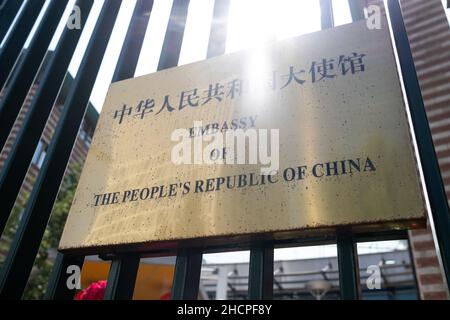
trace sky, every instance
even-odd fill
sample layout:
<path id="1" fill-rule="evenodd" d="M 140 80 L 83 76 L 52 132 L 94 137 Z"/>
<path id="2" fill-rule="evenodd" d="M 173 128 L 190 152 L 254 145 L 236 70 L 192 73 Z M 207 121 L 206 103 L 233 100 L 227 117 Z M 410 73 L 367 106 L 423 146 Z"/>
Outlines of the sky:
<path id="1" fill-rule="evenodd" d="M 262 42 L 279 40 L 320 30 L 320 13 L 319 0 L 231 0 L 226 47 L 226 53 L 247 49 L 256 46 Z M 191 0 L 185 30 L 179 62 L 179 66 L 206 58 L 210 30 L 214 4 L 214 0 Z M 91 96 L 91 102 L 100 113 L 107 92 L 135 4 L 137 0 L 124 0 L 123 2 L 94 87 Z M 135 76 L 145 75 L 156 71 L 168 22 L 173 0 L 155 0 L 151 14 Z M 104 1 L 105 0 L 95 0 L 94 5 L 88 17 L 82 14 L 82 19 L 87 19 L 86 25 L 69 67 L 69 72 L 75 76 Z M 332 257 L 337 255 L 336 245 L 280 249 L 275 250 L 275 260 L 288 260 L 301 258 Z M 205 261 L 211 263 L 240 262 L 249 262 L 249 251 L 231 253 L 209 254 L 204 256 Z M 363 253 L 404 249 L 405 243 L 401 241 L 382 242 L 358 244 L 358 252 Z M 337 26 L 352 22 L 347 0 L 333 0 L 335 24 Z M 65 22 L 71 13 L 71 9 L 76 0 L 70 0 L 49 48 L 54 49 L 65 26 Z M 25 45 L 27 48 L 34 33 L 33 30 Z M 47 0 L 40 17 L 42 16 L 50 0 Z M 34 27 L 34 31 L 40 21 L 39 18 Z"/>

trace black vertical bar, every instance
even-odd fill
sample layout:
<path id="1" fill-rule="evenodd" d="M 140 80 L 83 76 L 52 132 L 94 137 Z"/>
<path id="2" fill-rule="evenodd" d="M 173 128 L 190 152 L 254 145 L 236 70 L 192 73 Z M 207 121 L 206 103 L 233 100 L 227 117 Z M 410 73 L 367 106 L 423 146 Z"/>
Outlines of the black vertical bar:
<path id="1" fill-rule="evenodd" d="M 15 63 L 38 16 L 46 0 L 34 0 L 32 1 L 27 1 L 14 26 L 0 51 L 0 64 L 1 68 L 0 77 L 0 91 L 3 87 Z"/>
<path id="2" fill-rule="evenodd" d="M 162 70 L 176 66 L 178 63 L 179 57 L 181 50 L 182 42 L 184 34 L 189 4 L 189 0 L 174 0 L 173 5 L 171 11 L 170 18 L 166 32 L 161 54 L 158 66 L 158 70 Z"/>
<path id="3" fill-rule="evenodd" d="M 136 5 L 130 23 L 118 61 L 112 81 L 112 82 L 124 80 L 133 77 L 137 66 L 151 12 L 153 7 L 153 0 L 139 0 Z M 105 300 L 127 300 L 132 298 L 140 260 L 140 255 L 114 259 L 110 268 L 105 296 Z"/>
<path id="4" fill-rule="evenodd" d="M 112 80 L 112 82 L 133 78 L 138 62 L 146 32 L 150 16 L 153 6 L 153 0 L 138 0 L 135 8 L 132 17 L 124 42 Z"/>
<path id="5" fill-rule="evenodd" d="M 0 103 L 0 149 L 3 148 L 23 103 L 31 86 L 53 36 L 69 0 L 58 0 L 56 1 L 51 1 L 39 26 L 29 46 L 13 71 L 1 102 Z"/>
<path id="6" fill-rule="evenodd" d="M 228 16 L 229 12 L 230 0 L 215 0 L 213 15 L 211 26 L 210 39 L 208 46 L 208 52 L 207 57 L 209 58 L 221 55 L 225 53 L 226 45 L 227 32 Z"/>
<path id="7" fill-rule="evenodd" d="M 200 274 L 202 258 L 202 251 L 199 249 L 183 249 L 178 251 L 176 262 L 172 291 L 172 299 L 178 300 L 181 299 L 197 299 L 199 287 Z M 189 0 L 174 0 L 166 32 L 158 67 L 158 71 L 169 68 L 174 67 L 178 64 L 188 11 L 189 4 Z"/>
<path id="8" fill-rule="evenodd" d="M 26 114 L 25 118 L 18 132 L 13 146 L 8 154 L 0 175 L 0 193 L 3 199 L 0 211 L 0 235 L 3 230 L 21 187 L 42 132 L 44 130 L 47 120 L 57 96 L 71 59 L 80 37 L 89 13 L 93 4 L 93 0 L 78 0 L 76 4 L 83 15 L 81 28 L 72 30 L 65 29 L 55 50 L 49 60 L 49 63 L 38 85 L 37 91 Z"/>
<path id="9" fill-rule="evenodd" d="M 6 5 L 5 3 L 2 9 L 1 7 L 0 14 L 0 42 L 2 42 L 17 14 L 22 5 L 24 0 L 7 0 Z M 4 2 L 0 1 L 0 5 Z"/>
<path id="10" fill-rule="evenodd" d="M 249 278 L 248 296 L 250 300 L 268 300 L 273 298 L 273 275 L 274 271 L 273 269 L 274 251 L 273 242 L 268 242 L 252 246 L 250 253 Z"/>
<path id="11" fill-rule="evenodd" d="M 320 0 L 321 16 L 321 23 L 322 29 L 332 28 L 334 26 L 334 22 L 332 4 L 331 0 Z"/>
<path id="12" fill-rule="evenodd" d="M 138 270 L 140 261 L 140 255 L 132 255 L 130 256 L 125 256 L 115 259 L 111 262 L 111 266 L 109 272 L 107 282 L 107 287 L 105 293 L 104 300 L 131 300 L 133 296 L 134 288 Z"/>
<path id="13" fill-rule="evenodd" d="M 178 300 L 183 299 L 197 299 L 198 295 L 202 258 L 202 250 L 198 248 L 184 249 L 179 251 L 177 257 L 172 290 L 172 299 Z M 226 28 L 229 4 L 229 0 L 216 0 L 215 2 L 207 55 L 208 58 L 220 55 L 225 52 L 226 36 Z M 177 47 L 178 53 L 165 57 L 165 50 L 170 48 L 169 44 L 165 45 L 161 56 L 160 67 L 168 68 L 174 66 L 178 63 L 179 53 L 181 49 L 182 35 L 184 32 L 184 24 L 183 29 L 172 27 L 168 27 L 168 31 L 174 29 L 178 30 L 174 37 L 167 35 L 165 40 L 169 43 L 173 41 L 178 41 L 177 45 L 172 43 L 172 47 Z M 183 14 L 187 15 L 187 8 L 188 4 L 186 2 L 184 10 L 179 9 Z M 173 8 L 172 13 L 178 14 Z M 180 19 L 185 22 L 187 17 Z"/>
<path id="14" fill-rule="evenodd" d="M 364 12 L 364 10 L 366 2 L 365 0 L 348 0 L 349 5 L 352 18 L 353 21 L 357 21 L 365 19 Z"/>
<path id="15" fill-rule="evenodd" d="M 202 254 L 201 250 L 195 249 L 180 249 L 177 255 L 172 290 L 172 300 L 196 300 L 198 297 L 202 258 Z"/>
<path id="16" fill-rule="evenodd" d="M 251 250 L 249 272 L 249 299 L 271 299 L 273 295 L 273 243 L 266 243 L 261 246 L 254 246 Z M 227 25 L 229 10 L 229 0 L 216 0 L 215 4 L 209 45 L 208 50 L 208 57 L 216 56 L 225 53 L 227 31 Z"/>
<path id="17" fill-rule="evenodd" d="M 403 20 L 400 4 L 398 0 L 389 0 L 388 4 L 389 16 L 392 28 L 399 60 L 414 131 L 416 139 L 430 205 L 431 209 L 431 223 L 433 224 L 436 237 L 447 282 L 447 286 L 450 288 L 450 216 L 448 202 L 437 159 L 420 87 L 417 76 L 407 34 Z"/>
<path id="18" fill-rule="evenodd" d="M 267 242 L 260 244 L 252 245 L 250 251 L 249 276 L 248 298 L 253 300 L 272 299 L 273 295 L 273 285 L 274 281 L 273 272 L 273 256 L 274 252 L 273 242 Z"/>
<path id="19" fill-rule="evenodd" d="M 342 300 L 357 300 L 359 297 L 359 268 L 357 252 L 356 243 L 351 232 L 339 232 L 337 235 L 337 240 L 338 262 L 339 274 L 340 294 Z"/>
<path id="20" fill-rule="evenodd" d="M 71 289 L 67 284 L 68 279 L 70 276 L 74 276 L 74 274 L 68 273 L 68 268 L 71 266 L 77 266 L 81 272 L 81 270 L 84 261 L 84 257 L 80 256 L 71 256 L 58 253 L 57 255 L 45 294 L 44 299 L 47 300 L 72 300 L 74 296 L 77 289 Z"/>
<path id="21" fill-rule="evenodd" d="M 337 244 L 339 267 L 339 277 L 341 292 L 341 298 L 345 300 L 352 299 L 358 299 L 359 275 L 359 271 L 357 258 L 356 243 L 350 230 L 343 233 L 339 232 L 337 235 Z M 334 27 L 333 9 L 331 0 L 321 0 L 320 4 L 321 6 L 321 13 L 322 29 L 330 28 Z"/>
<path id="22" fill-rule="evenodd" d="M 107 0 L 104 4 L 77 74 L 65 103 L 56 129 L 43 164 L 40 170 L 35 184 L 31 193 L 9 252 L 3 266 L 0 278 L 0 298 L 20 298 L 24 289 L 41 241 L 69 159 L 73 145 L 78 133 L 89 99 L 95 81 L 121 5 L 121 0 Z"/>

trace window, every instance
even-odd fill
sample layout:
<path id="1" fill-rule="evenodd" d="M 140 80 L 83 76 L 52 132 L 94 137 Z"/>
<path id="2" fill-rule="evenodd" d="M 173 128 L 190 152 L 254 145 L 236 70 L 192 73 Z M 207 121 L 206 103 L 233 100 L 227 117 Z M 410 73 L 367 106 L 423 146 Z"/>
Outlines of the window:
<path id="1" fill-rule="evenodd" d="M 363 242 L 357 243 L 362 294 L 361 298 L 364 300 L 414 300 L 418 299 L 418 289 L 416 285 L 416 277 L 412 259 L 410 254 L 409 245 L 407 240 L 393 240 L 389 241 Z"/>
<path id="2" fill-rule="evenodd" d="M 85 129 L 81 129 L 79 134 L 79 138 L 85 143 L 87 147 L 90 147 L 92 140 L 92 138 L 89 133 L 87 133 Z"/>
<path id="3" fill-rule="evenodd" d="M 39 142 L 33 157 L 32 159 L 32 163 L 35 165 L 40 169 L 41 168 L 46 156 L 47 150 L 48 147 L 46 143 L 41 140 Z"/>

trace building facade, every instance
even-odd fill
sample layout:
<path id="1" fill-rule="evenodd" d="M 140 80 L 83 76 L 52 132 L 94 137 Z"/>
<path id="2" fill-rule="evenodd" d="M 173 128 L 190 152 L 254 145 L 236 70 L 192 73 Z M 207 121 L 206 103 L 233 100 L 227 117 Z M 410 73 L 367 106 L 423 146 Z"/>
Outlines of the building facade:
<path id="1" fill-rule="evenodd" d="M 44 160 L 54 132 L 57 126 L 62 110 L 64 106 L 64 102 L 73 79 L 69 72 L 67 74 L 58 96 L 36 149 L 26 176 L 22 184 L 20 192 L 16 200 L 15 207 L 22 207 L 27 197 L 31 192 L 34 184 Z M 76 166 L 82 166 L 85 160 L 98 119 L 99 114 L 90 102 L 85 117 L 81 126 L 69 160 L 69 164 L 66 170 L 66 174 Z M 21 128 L 29 108 L 39 86 L 39 83 L 53 52 L 49 51 L 47 54 L 33 85 L 30 89 L 3 149 L 0 154 L 0 172 L 2 168 Z"/>

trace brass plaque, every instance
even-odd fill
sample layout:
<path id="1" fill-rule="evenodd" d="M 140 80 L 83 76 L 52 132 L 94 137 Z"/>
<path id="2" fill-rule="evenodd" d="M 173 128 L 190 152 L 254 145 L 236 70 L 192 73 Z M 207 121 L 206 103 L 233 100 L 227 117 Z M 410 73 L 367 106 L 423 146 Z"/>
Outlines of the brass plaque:
<path id="1" fill-rule="evenodd" d="M 111 251 L 123 246 L 150 249 L 154 246 L 186 239 L 216 239 L 234 235 L 279 234 L 312 230 L 330 230 L 342 226 L 354 227 L 367 226 L 380 230 L 414 225 L 424 220 L 425 208 L 398 74 L 386 21 L 382 30 L 370 30 L 361 22 L 351 24 L 282 41 L 252 50 L 234 53 L 112 84 L 109 90 L 64 231 L 60 245 L 60 250 L 81 250 L 94 253 L 101 247 Z M 238 159 L 228 148 L 207 149 L 208 141 L 214 134 L 232 134 L 240 129 L 244 133 L 278 133 L 278 144 L 275 137 L 267 144 L 268 154 L 279 160 L 274 171 L 261 171 L 268 165 L 258 158 L 258 162 L 232 163 Z M 207 156 L 199 160 L 187 152 L 179 152 L 180 140 L 176 140 L 177 132 L 187 132 L 184 142 L 193 146 L 199 141 L 204 154 L 219 160 L 226 155 L 227 163 L 207 163 Z M 191 164 L 174 159 L 174 153 L 179 156 L 188 154 Z M 252 144 L 243 147 L 249 157 Z"/>

